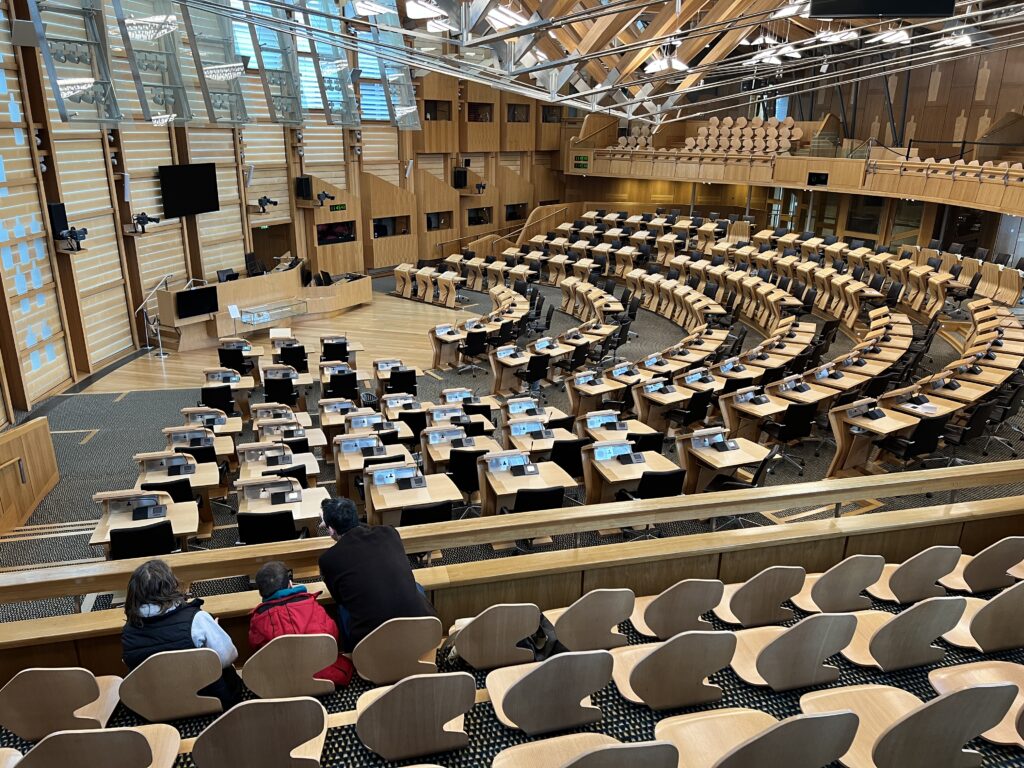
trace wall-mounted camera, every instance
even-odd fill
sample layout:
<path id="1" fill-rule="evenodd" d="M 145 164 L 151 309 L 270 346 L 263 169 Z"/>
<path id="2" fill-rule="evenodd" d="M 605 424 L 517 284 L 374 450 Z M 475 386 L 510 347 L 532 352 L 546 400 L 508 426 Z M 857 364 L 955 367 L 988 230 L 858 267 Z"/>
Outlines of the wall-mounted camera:
<path id="1" fill-rule="evenodd" d="M 267 206 L 278 206 L 278 201 L 274 200 L 267 196 L 263 196 L 258 199 L 257 204 L 259 208 L 259 213 L 263 214 L 267 213 Z"/>
<path id="2" fill-rule="evenodd" d="M 145 233 L 147 224 L 153 224 L 161 222 L 159 218 L 150 216 L 144 212 L 134 215 L 132 219 L 133 230 L 137 233 Z"/>
<path id="3" fill-rule="evenodd" d="M 88 232 L 87 228 L 76 228 L 72 226 L 68 229 L 59 232 L 59 237 L 64 239 L 68 251 L 81 251 L 81 242 L 87 238 Z"/>
<path id="4" fill-rule="evenodd" d="M 330 200 L 332 201 L 335 200 L 335 196 L 325 191 L 322 191 L 317 194 L 316 199 L 318 200 L 320 207 L 324 206 L 325 201 Z"/>

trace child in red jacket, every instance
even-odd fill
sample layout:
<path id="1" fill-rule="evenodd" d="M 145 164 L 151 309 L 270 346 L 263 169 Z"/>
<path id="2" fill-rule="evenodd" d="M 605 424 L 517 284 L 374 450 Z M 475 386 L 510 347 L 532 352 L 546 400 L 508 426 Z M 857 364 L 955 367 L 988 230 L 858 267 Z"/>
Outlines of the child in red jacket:
<path id="1" fill-rule="evenodd" d="M 310 593 L 304 585 L 295 585 L 291 580 L 292 572 L 282 561 L 272 561 L 263 565 L 256 574 L 255 581 L 263 601 L 250 615 L 249 642 L 255 652 L 273 639 L 283 635 L 329 634 L 337 641 L 339 635 L 337 626 L 317 600 L 320 592 Z M 347 685 L 351 679 L 354 669 L 350 660 L 339 653 L 338 659 L 331 665 L 317 673 L 315 677 L 333 682 L 337 686 Z"/>

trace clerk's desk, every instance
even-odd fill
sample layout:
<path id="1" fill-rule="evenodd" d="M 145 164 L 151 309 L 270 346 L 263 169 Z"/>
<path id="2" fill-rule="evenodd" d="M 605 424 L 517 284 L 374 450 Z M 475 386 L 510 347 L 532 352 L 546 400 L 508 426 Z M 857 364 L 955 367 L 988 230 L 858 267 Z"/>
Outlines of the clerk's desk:
<path id="1" fill-rule="evenodd" d="M 601 402 L 606 399 L 612 399 L 613 395 L 625 389 L 626 385 L 608 378 L 603 377 L 597 371 L 579 371 L 566 379 L 566 390 L 568 395 L 571 414 L 577 417 L 594 410 L 598 410 Z"/>
<path id="2" fill-rule="evenodd" d="M 339 496 L 350 498 L 360 507 L 365 503 L 356 486 L 356 479 L 362 476 L 364 469 L 375 464 L 404 463 L 412 462 L 412 457 L 406 447 L 400 444 L 384 445 L 376 433 L 364 433 L 353 435 L 342 434 L 335 437 L 332 445 L 335 468 L 336 492 Z"/>
<path id="3" fill-rule="evenodd" d="M 677 436 L 676 441 L 678 455 L 686 472 L 684 487 L 684 494 L 700 493 L 704 491 L 709 483 L 718 475 L 734 475 L 740 468 L 759 464 L 770 452 L 768 448 L 741 437 L 734 439 L 737 448 L 732 450 L 720 451 L 713 447 L 715 442 L 727 440 L 724 428 L 711 428 L 696 431 L 690 434 Z"/>
<path id="4" fill-rule="evenodd" d="M 199 537 L 209 538 L 213 528 L 213 518 L 211 504 L 211 497 L 214 491 L 220 487 L 221 479 L 219 466 L 214 462 L 198 464 L 191 455 L 169 451 L 137 453 L 133 458 L 139 465 L 140 473 L 135 485 L 135 489 L 141 489 L 142 485 L 152 483 L 167 483 L 182 479 L 187 479 L 193 492 L 201 497 Z"/>
<path id="5" fill-rule="evenodd" d="M 231 469 L 237 469 L 238 460 L 235 451 L 234 441 L 228 436 L 216 436 L 212 430 L 201 426 L 179 426 L 163 428 L 161 431 L 167 440 L 167 449 L 174 451 L 195 448 L 201 448 L 208 447 L 213 449 L 218 463 L 228 462 Z"/>
<path id="6" fill-rule="evenodd" d="M 242 376 L 237 372 L 229 368 L 217 367 L 203 369 L 203 386 L 209 386 L 226 385 L 230 387 L 231 394 L 243 419 L 248 420 L 250 416 L 250 393 L 255 387 L 254 376 Z"/>
<path id="7" fill-rule="evenodd" d="M 564 428 L 547 429 L 542 418 L 539 414 L 534 416 L 527 415 L 510 417 L 506 425 L 505 434 L 505 442 L 508 449 L 529 454 L 530 460 L 534 462 L 549 459 L 551 451 L 556 441 L 565 440 L 575 440 L 578 436 Z"/>
<path id="8" fill-rule="evenodd" d="M 235 481 L 235 487 L 238 492 L 239 505 L 238 513 L 249 513 L 268 514 L 286 511 L 290 512 L 296 527 L 305 529 L 311 536 L 315 535 L 321 519 L 321 503 L 330 498 L 327 490 L 321 487 L 302 489 L 298 481 L 292 478 L 283 478 L 276 475 Z"/>
<path id="9" fill-rule="evenodd" d="M 462 503 L 463 495 L 446 474 L 423 475 L 413 461 L 404 463 L 374 465 L 363 470 L 367 522 L 371 525 L 385 525 L 398 526 L 402 523 L 402 511 L 421 506 L 443 503 Z M 406 487 L 409 482 L 413 483 L 413 487 Z"/>
<path id="10" fill-rule="evenodd" d="M 635 490 L 644 473 L 679 470 L 679 466 L 660 453 L 653 451 L 634 453 L 632 442 L 624 439 L 605 438 L 583 448 L 583 464 L 586 489 L 586 504 L 593 504 L 614 501 L 618 492 Z M 629 463 L 623 463 L 622 457 L 630 457 Z"/>
<path id="11" fill-rule="evenodd" d="M 492 385 L 491 392 L 493 396 L 508 397 L 520 391 L 524 384 L 514 375 L 527 366 L 532 355 L 519 349 L 513 343 L 490 350 L 489 356 L 492 374 Z"/>
<path id="12" fill-rule="evenodd" d="M 503 508 L 513 509 L 517 491 L 527 489 L 543 489 L 557 487 L 564 489 L 577 487 L 576 481 L 557 465 L 552 462 L 531 463 L 527 454 L 523 452 L 511 450 L 498 453 L 485 454 L 478 459 L 481 495 L 481 515 L 495 515 Z M 519 475 L 511 468 L 517 464 L 536 467 L 536 473 Z"/>
<path id="13" fill-rule="evenodd" d="M 909 434 L 920 421 L 918 417 L 896 410 L 878 407 L 875 401 L 868 397 L 852 403 L 836 407 L 829 411 L 829 421 L 838 445 L 826 477 L 843 477 L 870 472 L 870 459 L 875 440 L 895 434 Z M 869 418 L 866 413 L 877 413 L 881 416 L 876 419 Z"/>
<path id="14" fill-rule="evenodd" d="M 111 531 L 144 527 L 156 524 L 163 520 L 170 521 L 174 537 L 178 540 L 180 549 L 187 550 L 187 540 L 198 535 L 200 525 L 199 512 L 196 502 L 175 503 L 165 491 L 142 491 L 134 489 L 96 493 L 93 497 L 93 501 L 101 504 L 103 511 L 89 542 L 90 546 L 102 546 L 109 551 Z M 157 509 L 158 516 L 134 518 L 133 512 L 136 508 Z M 163 514 L 159 514 L 161 506 Z"/>
<path id="15" fill-rule="evenodd" d="M 671 410 L 683 407 L 694 394 L 694 390 L 674 385 L 666 378 L 659 376 L 640 382 L 632 387 L 635 410 L 639 420 L 653 429 L 660 431 L 667 431 L 670 425 L 666 415 Z"/>
<path id="16" fill-rule="evenodd" d="M 436 326 L 428 331 L 428 337 L 430 341 L 433 353 L 432 364 L 433 369 L 441 370 L 454 368 L 459 365 L 459 355 L 458 348 L 466 339 L 468 334 L 465 330 L 461 330 L 451 323 L 445 323 Z"/>
<path id="17" fill-rule="evenodd" d="M 336 436 L 344 432 L 345 424 L 345 415 L 357 409 L 357 405 L 352 400 L 345 398 L 321 398 L 318 403 L 320 428 L 324 433 L 327 440 L 327 447 L 325 451 L 325 458 L 328 463 L 334 462 L 334 440 Z"/>
<path id="18" fill-rule="evenodd" d="M 285 442 L 305 439 L 310 449 L 317 448 L 327 448 L 327 439 L 325 433 L 320 428 L 303 428 L 294 417 L 286 417 L 277 419 L 264 419 L 254 422 L 254 431 L 259 442 Z"/>
<path id="19" fill-rule="evenodd" d="M 243 429 L 243 422 L 240 416 L 229 417 L 221 410 L 204 406 L 182 408 L 181 412 L 187 426 L 201 426 L 212 430 L 215 435 L 223 435 L 231 437 L 239 435 Z"/>
<path id="20" fill-rule="evenodd" d="M 315 456 L 311 453 L 293 454 L 291 449 L 286 443 L 280 442 L 265 441 L 237 445 L 239 459 L 239 479 L 246 480 L 270 475 L 301 465 L 304 469 L 308 487 L 316 487 L 320 470 L 319 464 Z"/>
<path id="21" fill-rule="evenodd" d="M 465 427 L 448 424 L 426 427 L 421 434 L 421 453 L 424 471 L 428 474 L 445 473 L 453 449 L 466 451 L 476 454 L 481 454 L 502 451 L 501 446 L 491 437 L 487 435 L 467 437 Z"/>
<path id="22" fill-rule="evenodd" d="M 767 418 L 779 422 L 784 420 L 783 414 L 793 402 L 763 391 L 761 387 L 750 386 L 720 397 L 718 401 L 728 435 L 733 438 L 742 437 L 757 443 L 761 433 L 761 426 Z"/>

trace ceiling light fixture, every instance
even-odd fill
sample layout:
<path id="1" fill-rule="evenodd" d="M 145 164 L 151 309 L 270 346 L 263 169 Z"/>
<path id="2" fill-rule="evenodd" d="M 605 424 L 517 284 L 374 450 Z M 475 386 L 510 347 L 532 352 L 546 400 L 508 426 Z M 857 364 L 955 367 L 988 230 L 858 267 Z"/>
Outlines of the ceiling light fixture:
<path id="1" fill-rule="evenodd" d="M 658 57 L 650 61 L 645 67 L 645 73 L 652 74 L 668 71 L 685 72 L 689 70 L 689 67 L 675 56 L 668 57 Z"/>
<path id="2" fill-rule="evenodd" d="M 429 19 L 427 22 L 426 28 L 428 32 L 436 33 L 447 32 L 457 32 L 460 30 L 456 26 L 446 19 Z"/>
<path id="3" fill-rule="evenodd" d="M 858 39 L 859 35 L 858 31 L 854 29 L 841 29 L 839 30 L 827 30 L 818 34 L 817 39 L 825 43 L 842 43 L 849 42 Z"/>
<path id="4" fill-rule="evenodd" d="M 360 16 L 370 16 L 394 12 L 393 10 L 372 0 L 356 0 L 353 4 L 354 12 Z"/>
<path id="5" fill-rule="evenodd" d="M 954 31 L 951 35 L 942 38 L 931 45 L 932 48 L 967 48 L 973 46 L 973 40 L 970 34 L 961 29 Z"/>
<path id="6" fill-rule="evenodd" d="M 152 118 L 151 122 L 154 127 L 164 127 L 174 121 L 177 115 L 173 113 L 163 115 L 157 115 Z"/>
<path id="7" fill-rule="evenodd" d="M 406 15 L 411 19 L 419 19 L 442 18 L 448 17 L 448 13 L 429 0 L 407 0 L 406 5 Z"/>
<path id="8" fill-rule="evenodd" d="M 178 20 L 176 15 L 158 15 L 142 18 L 128 18 L 123 21 L 130 40 L 137 42 L 152 42 L 178 30 Z"/>
<path id="9" fill-rule="evenodd" d="M 218 81 L 229 81 L 239 78 L 244 72 L 244 65 L 240 62 L 207 66 L 203 68 L 204 76 L 208 79 Z"/>
<path id="10" fill-rule="evenodd" d="M 790 3 L 780 8 L 771 14 L 770 18 L 774 20 L 789 18 L 795 16 L 808 16 L 810 12 L 810 2 L 804 2 L 802 3 Z"/>
<path id="11" fill-rule="evenodd" d="M 488 12 L 486 17 L 494 29 L 499 30 L 527 24 L 529 20 L 520 14 L 502 6 L 498 6 Z"/>
<path id="12" fill-rule="evenodd" d="M 910 34 L 906 29 L 900 28 L 893 28 L 882 32 L 872 37 L 868 41 L 869 43 L 894 44 L 908 44 L 910 41 Z"/>

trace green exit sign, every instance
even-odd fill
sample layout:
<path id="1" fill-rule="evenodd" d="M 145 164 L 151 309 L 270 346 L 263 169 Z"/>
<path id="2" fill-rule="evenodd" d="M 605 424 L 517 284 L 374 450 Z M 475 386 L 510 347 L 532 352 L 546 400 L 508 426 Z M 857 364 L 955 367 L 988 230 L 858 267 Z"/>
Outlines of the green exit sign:
<path id="1" fill-rule="evenodd" d="M 585 163 L 574 163 L 574 169 L 576 169 L 587 170 L 589 167 L 588 163 L 583 162 Z"/>
<path id="2" fill-rule="evenodd" d="M 574 161 L 577 162 L 586 162 L 590 159 L 588 155 L 578 155 L 574 157 Z"/>
<path id="3" fill-rule="evenodd" d="M 347 211 L 347 204 L 331 204 L 329 210 L 333 212 Z"/>

